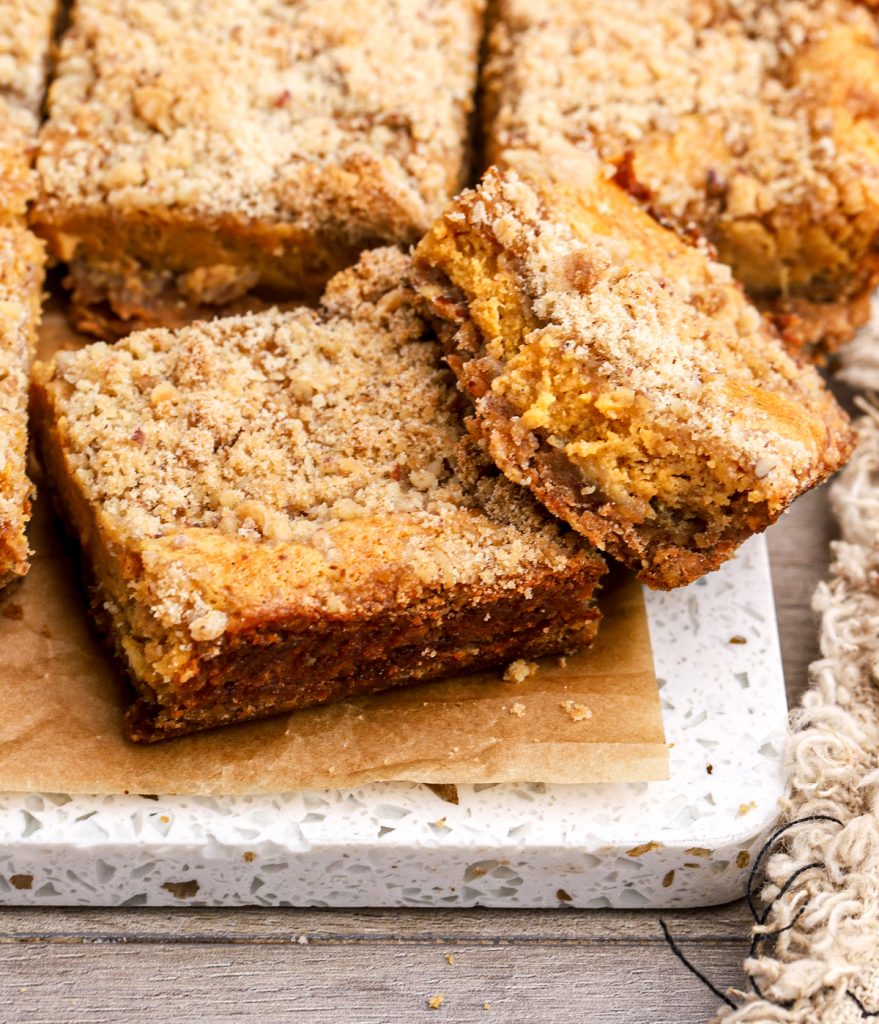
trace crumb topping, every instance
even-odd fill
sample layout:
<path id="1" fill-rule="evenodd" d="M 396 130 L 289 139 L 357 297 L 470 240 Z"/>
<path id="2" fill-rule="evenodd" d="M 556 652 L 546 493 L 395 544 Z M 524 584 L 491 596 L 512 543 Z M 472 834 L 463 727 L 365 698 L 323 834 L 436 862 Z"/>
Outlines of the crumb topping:
<path id="1" fill-rule="evenodd" d="M 528 495 L 499 476 L 483 478 L 481 487 L 466 487 L 457 473 L 462 430 L 453 381 L 401 285 L 410 261 L 396 248 L 366 252 L 357 266 L 332 279 L 320 309 L 275 310 L 193 324 L 175 332 L 159 329 L 137 333 L 114 345 L 97 343 L 77 352 L 58 352 L 52 364 L 37 366 L 37 381 L 47 391 L 69 470 L 116 546 L 141 550 L 165 621 L 187 623 L 192 639 L 209 641 L 222 634 L 237 603 L 201 600 L 194 577 L 206 536 L 225 538 L 229 553 L 264 547 L 281 555 L 290 550 L 291 565 L 316 566 L 313 588 L 303 599 L 343 614 L 362 570 L 391 580 L 401 573 L 421 587 L 440 589 L 461 585 L 518 586 L 529 569 L 563 571 L 591 554 L 540 514 Z"/>
<path id="2" fill-rule="evenodd" d="M 58 0 L 0 0 L 0 98 L 5 100 L 23 116 L 21 120 L 33 130 L 36 125 L 43 97 L 52 31 L 58 8 Z"/>
<path id="3" fill-rule="evenodd" d="M 526 452 L 539 442 L 583 471 L 585 482 L 631 523 L 653 520 L 662 507 L 715 515 L 739 495 L 778 513 L 793 496 L 843 460 L 851 443 L 846 419 L 813 370 L 790 357 L 762 318 L 732 282 L 728 270 L 657 224 L 613 184 L 574 165 L 560 168 L 564 184 L 490 170 L 477 190 L 463 192 L 416 250 L 416 266 L 438 266 L 464 298 L 491 369 L 490 391 L 475 399 L 478 415 L 502 404 Z"/>
<path id="4" fill-rule="evenodd" d="M 38 166 L 42 183 L 42 210 L 98 207 L 133 213 L 169 208 L 186 218 L 228 217 L 241 222 L 286 220 L 303 229 L 329 225 L 344 235 L 368 224 L 390 241 L 413 240 L 459 183 L 465 161 L 466 125 L 472 102 L 484 0 L 154 0 L 79 0 L 73 11 L 73 24 L 62 43 L 58 73 L 50 91 L 50 119 L 43 132 Z"/>
<path id="5" fill-rule="evenodd" d="M 710 236 L 742 282 L 759 294 L 805 290 L 821 301 L 835 296 L 851 275 L 858 275 L 879 230 L 879 27 L 863 5 L 846 0 L 665 0 L 651 3 L 648 17 L 640 0 L 554 0 L 538 5 L 521 0 L 501 0 L 486 72 L 489 147 L 493 156 L 515 162 L 517 151 L 540 149 L 561 139 L 593 155 L 609 176 L 621 173 L 627 185 L 655 211 L 684 228 L 692 221 Z"/>

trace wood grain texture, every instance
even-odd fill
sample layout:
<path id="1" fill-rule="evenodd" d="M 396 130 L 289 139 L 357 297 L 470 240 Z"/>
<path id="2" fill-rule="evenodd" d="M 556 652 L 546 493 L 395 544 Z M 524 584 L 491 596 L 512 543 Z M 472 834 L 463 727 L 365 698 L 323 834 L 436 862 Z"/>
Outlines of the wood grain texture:
<path id="1" fill-rule="evenodd" d="M 307 1021 L 311 1024 L 385 1024 L 390 1021 L 519 1022 L 566 1024 L 642 1021 L 654 1024 L 696 1024 L 706 1019 L 706 1006 L 694 997 L 684 970 L 657 960 L 650 948 L 618 948 L 609 943 L 591 947 L 455 947 L 452 965 L 447 962 L 444 949 L 401 944 L 392 948 L 303 946 L 253 948 L 224 945 L 196 945 L 183 951 L 167 946 L 62 946 L 22 945 L 0 948 L 0 1004 L 7 1008 L 6 1024 L 104 1024 L 157 1019 L 183 1024 Z M 716 974 L 729 973 L 744 954 L 741 943 L 710 947 L 702 957 L 705 968 Z M 445 999 L 439 1012 L 427 1008 L 427 997 L 441 993 Z"/>
<path id="2" fill-rule="evenodd" d="M 71 909 L 0 909 L 0 1021 L 4 1024 L 134 1024 L 159 1019 L 181 1024 L 225 1024 L 229 1022 L 279 1024 L 301 1019 L 313 1024 L 404 1024 L 441 1021 L 528 1024 L 700 1024 L 710 1018 L 718 1002 L 672 955 L 662 939 L 656 911 L 350 911 L 233 909 L 229 910 L 99 910 Z M 806 496 L 768 533 L 789 697 L 794 702 L 806 684 L 808 663 L 817 652 L 810 600 L 815 584 L 827 573 L 827 543 L 833 533 L 824 489 Z M 662 914 L 681 947 L 719 987 L 743 985 L 741 962 L 747 947 L 748 913 L 742 901 L 722 907 Z M 428 1009 L 427 998 L 441 992 L 445 998 L 439 1010 Z"/>

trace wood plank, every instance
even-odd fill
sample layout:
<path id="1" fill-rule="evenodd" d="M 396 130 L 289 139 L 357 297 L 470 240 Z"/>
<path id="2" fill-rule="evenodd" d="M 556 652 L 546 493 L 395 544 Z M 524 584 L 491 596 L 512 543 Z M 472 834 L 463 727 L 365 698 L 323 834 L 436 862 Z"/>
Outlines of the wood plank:
<path id="1" fill-rule="evenodd" d="M 454 949 L 454 964 L 447 963 L 444 951 L 405 944 L 386 949 L 347 946 L 342 949 L 305 945 L 255 948 L 224 945 L 195 945 L 184 950 L 168 946 L 88 946 L 24 945 L 0 947 L 0 1002 L 6 1024 L 116 1024 L 162 1019 L 181 1024 L 239 1024 L 307 1020 L 312 1024 L 412 1024 L 450 1020 L 458 1024 L 499 1021 L 563 1024 L 619 1024 L 624 1020 L 657 1024 L 704 1024 L 718 1003 L 665 949 L 619 947 L 612 943 L 584 952 L 580 947 L 532 948 L 467 947 Z M 701 946 L 698 953 L 699 967 L 725 985 L 738 979 L 744 944 L 726 943 Z M 445 998 L 438 1012 L 427 1007 L 426 998 L 441 993 Z"/>
<path id="2" fill-rule="evenodd" d="M 807 685 L 809 664 L 818 657 L 817 624 L 811 608 L 812 595 L 819 582 L 827 577 L 830 557 L 829 544 L 838 534 L 830 511 L 827 485 L 799 498 L 778 523 L 767 532 L 781 646 L 790 704 L 794 705 Z"/>
<path id="3" fill-rule="evenodd" d="M 304 934 L 315 945 L 353 944 L 380 945 L 397 943 L 430 944 L 589 945 L 611 941 L 621 944 L 664 945 L 658 918 L 662 916 L 675 937 L 687 942 L 736 941 L 748 931 L 748 912 L 743 900 L 720 907 L 672 911 L 602 911 L 468 910 L 343 910 L 240 908 L 232 909 L 182 909 L 0 908 L 0 944 L 19 942 L 88 942 L 188 943 L 285 944 Z"/>

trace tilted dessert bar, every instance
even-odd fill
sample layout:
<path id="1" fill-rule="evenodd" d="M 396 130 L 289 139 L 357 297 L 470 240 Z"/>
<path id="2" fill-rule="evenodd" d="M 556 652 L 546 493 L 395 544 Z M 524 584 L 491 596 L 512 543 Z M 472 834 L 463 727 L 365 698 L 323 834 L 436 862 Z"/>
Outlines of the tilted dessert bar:
<path id="1" fill-rule="evenodd" d="M 440 324 L 450 363 L 473 402 L 469 428 L 499 467 L 595 544 L 633 568 L 648 585 L 662 589 L 682 585 L 720 565 L 746 537 L 770 524 L 798 494 L 824 479 L 844 462 L 853 444 L 848 422 L 814 369 L 793 359 L 723 267 L 663 228 L 613 183 L 560 166 L 558 176 L 568 184 L 491 169 L 477 189 L 462 192 L 415 250 L 413 282 Z"/>
<path id="2" fill-rule="evenodd" d="M 879 25 L 874 12 L 852 0 L 747 0 L 735 3 L 694 0 L 657 0 L 646 6 L 638 0 L 498 0 L 484 80 L 487 161 L 514 163 L 523 152 L 544 151 L 563 141 L 592 157 L 658 217 L 684 234 L 696 230 L 707 237 L 749 292 L 773 316 L 789 343 L 835 347 L 868 317 L 869 295 L 879 276 Z"/>
<path id="3" fill-rule="evenodd" d="M 462 182 L 468 166 L 468 131 L 483 18 L 483 0 L 154 0 L 75 0 L 71 28 L 63 39 L 38 161 L 41 191 L 33 222 L 54 256 L 68 264 L 74 311 L 79 327 L 105 336 L 145 325 L 181 325 L 198 311 L 232 302 L 253 289 L 316 300 L 331 274 L 355 261 L 361 250 L 389 242 L 414 243 Z"/>
<path id="4" fill-rule="evenodd" d="M 410 261 L 397 249 L 377 249 L 331 281 L 319 309 L 277 310 L 134 334 L 112 346 L 100 342 L 35 367 L 34 404 L 43 461 L 93 577 L 93 610 L 110 635 L 138 694 L 126 722 L 133 740 L 148 741 L 527 657 L 578 648 L 592 641 L 599 615 L 590 598 L 605 564 L 577 535 L 550 519 L 526 491 L 512 485 L 463 441 L 455 382 L 401 284 Z"/>

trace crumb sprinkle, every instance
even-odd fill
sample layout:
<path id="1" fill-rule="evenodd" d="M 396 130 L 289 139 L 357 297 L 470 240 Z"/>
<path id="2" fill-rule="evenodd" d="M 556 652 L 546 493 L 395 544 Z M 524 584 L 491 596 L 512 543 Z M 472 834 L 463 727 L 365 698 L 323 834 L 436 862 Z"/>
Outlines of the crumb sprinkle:
<path id="1" fill-rule="evenodd" d="M 539 667 L 537 663 L 520 659 L 511 663 L 506 669 L 503 676 L 504 681 L 509 682 L 520 683 L 536 673 Z"/>
<path id="2" fill-rule="evenodd" d="M 579 722 L 588 720 L 593 717 L 593 712 L 588 706 L 571 700 L 566 700 L 559 705 L 573 722 Z"/>

